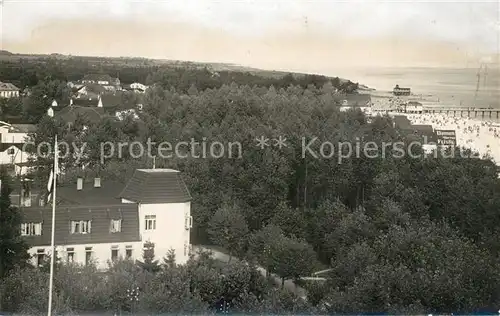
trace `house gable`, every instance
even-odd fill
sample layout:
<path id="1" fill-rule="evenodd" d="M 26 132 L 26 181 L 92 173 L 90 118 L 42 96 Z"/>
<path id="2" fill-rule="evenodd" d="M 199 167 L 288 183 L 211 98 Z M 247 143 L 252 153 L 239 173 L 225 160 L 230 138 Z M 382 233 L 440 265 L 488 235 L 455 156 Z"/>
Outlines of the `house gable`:
<path id="1" fill-rule="evenodd" d="M 172 169 L 139 169 L 135 171 L 133 176 L 119 196 L 120 198 L 139 203 L 159 204 L 166 203 L 183 203 L 191 200 L 190 194 L 184 182 L 181 177 L 180 172 Z"/>

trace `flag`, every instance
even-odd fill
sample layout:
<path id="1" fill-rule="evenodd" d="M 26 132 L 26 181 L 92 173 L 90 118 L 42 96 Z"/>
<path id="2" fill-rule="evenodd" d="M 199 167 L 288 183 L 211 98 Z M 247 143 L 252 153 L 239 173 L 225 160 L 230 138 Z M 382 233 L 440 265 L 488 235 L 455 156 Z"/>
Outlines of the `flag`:
<path id="1" fill-rule="evenodd" d="M 50 203 L 54 189 L 54 185 L 56 184 L 57 176 L 60 172 L 58 164 L 58 150 L 57 137 L 56 135 L 54 150 L 54 159 L 53 168 L 51 169 L 49 179 L 47 185 L 47 203 Z"/>

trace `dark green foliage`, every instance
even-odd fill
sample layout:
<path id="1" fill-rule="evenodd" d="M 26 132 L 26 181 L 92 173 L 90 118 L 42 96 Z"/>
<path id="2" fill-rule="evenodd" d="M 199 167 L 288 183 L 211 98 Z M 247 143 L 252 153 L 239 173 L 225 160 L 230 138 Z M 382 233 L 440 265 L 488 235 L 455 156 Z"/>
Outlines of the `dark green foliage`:
<path id="1" fill-rule="evenodd" d="M 0 196 L 0 279 L 7 275 L 17 266 L 21 267 L 26 266 L 29 256 L 27 252 L 28 246 L 25 241 L 21 238 L 20 226 L 22 221 L 21 214 L 17 208 L 12 206 L 10 201 L 11 183 L 11 179 L 2 168 L 0 172 L 1 187 Z"/>
<path id="2" fill-rule="evenodd" d="M 238 207 L 225 205 L 216 212 L 209 223 L 208 233 L 210 237 L 211 241 L 229 251 L 230 256 L 236 255 L 240 256 L 243 255 L 246 247 L 246 238 L 248 238 L 248 229 L 246 221 Z"/>

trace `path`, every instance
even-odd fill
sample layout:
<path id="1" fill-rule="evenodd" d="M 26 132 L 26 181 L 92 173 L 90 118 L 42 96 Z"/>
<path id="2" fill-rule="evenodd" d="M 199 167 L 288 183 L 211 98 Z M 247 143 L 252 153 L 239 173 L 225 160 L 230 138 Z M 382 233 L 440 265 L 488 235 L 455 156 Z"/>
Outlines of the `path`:
<path id="1" fill-rule="evenodd" d="M 228 262 L 230 256 L 218 250 L 216 250 L 208 246 L 193 246 L 193 250 L 197 251 L 198 249 L 208 251 L 212 253 L 213 258 L 223 262 Z M 284 284 L 284 288 L 290 291 L 296 295 L 303 299 L 307 299 L 307 293 L 304 288 L 298 286 L 291 280 L 286 280 Z M 281 278 L 275 274 L 271 274 L 274 281 L 277 285 L 281 286 Z M 266 275 L 266 271 L 263 267 L 257 266 L 257 270 L 265 277 Z M 233 258 L 233 260 L 237 258 Z"/>

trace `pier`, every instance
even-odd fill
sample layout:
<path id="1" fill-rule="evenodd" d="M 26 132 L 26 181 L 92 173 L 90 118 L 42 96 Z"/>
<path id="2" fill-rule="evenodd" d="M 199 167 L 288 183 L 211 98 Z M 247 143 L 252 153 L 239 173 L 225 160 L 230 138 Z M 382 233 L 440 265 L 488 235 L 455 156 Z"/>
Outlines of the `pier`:
<path id="1" fill-rule="evenodd" d="M 422 107 L 422 113 L 435 114 L 437 113 L 451 115 L 460 117 L 481 118 L 500 118 L 500 109 L 488 108 L 479 108 L 449 107 Z"/>

